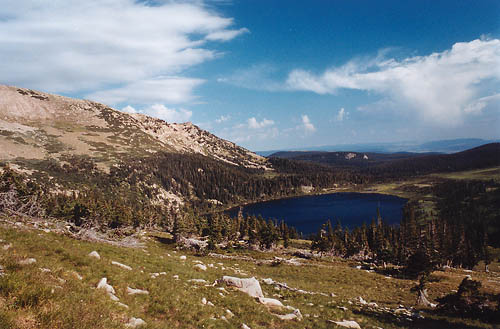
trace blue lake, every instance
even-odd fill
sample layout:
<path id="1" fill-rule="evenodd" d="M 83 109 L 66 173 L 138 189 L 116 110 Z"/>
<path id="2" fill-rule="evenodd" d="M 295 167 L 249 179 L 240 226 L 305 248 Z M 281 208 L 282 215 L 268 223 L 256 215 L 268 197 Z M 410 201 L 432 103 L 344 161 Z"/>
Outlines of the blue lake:
<path id="1" fill-rule="evenodd" d="M 350 193 L 343 192 L 339 193 L 296 197 L 263 202 L 248 205 L 244 206 L 242 210 L 244 215 L 246 214 L 258 216 L 259 215 L 266 219 L 272 219 L 283 220 L 290 226 L 294 226 L 297 230 L 305 235 L 316 233 L 323 223 L 330 219 L 333 226 L 340 219 L 342 226 L 352 228 L 363 225 L 363 222 L 370 224 L 372 219 L 377 217 L 377 206 L 380 210 L 381 216 L 386 223 L 391 224 L 399 224 L 402 216 L 402 209 L 406 203 L 407 199 L 389 195 L 380 194 Z M 238 212 L 238 208 L 229 210 L 230 216 L 236 217 Z"/>

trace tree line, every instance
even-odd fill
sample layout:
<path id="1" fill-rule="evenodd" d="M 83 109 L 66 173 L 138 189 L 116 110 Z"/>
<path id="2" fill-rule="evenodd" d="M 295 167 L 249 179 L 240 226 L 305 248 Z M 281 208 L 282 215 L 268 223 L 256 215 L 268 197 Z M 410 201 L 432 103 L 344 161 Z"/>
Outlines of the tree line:
<path id="1" fill-rule="evenodd" d="M 435 210 L 430 212 L 420 206 L 418 201 L 410 201 L 404 206 L 402 219 L 400 225 L 387 225 L 377 211 L 377 219 L 373 219 L 370 225 L 365 224 L 352 230 L 343 227 L 338 221 L 334 228 L 330 221 L 326 222 L 313 238 L 312 249 L 324 253 L 345 257 L 356 257 L 373 260 L 382 263 L 391 263 L 401 265 L 407 265 L 413 255 L 425 256 L 433 266 L 445 266 L 464 267 L 470 269 L 483 260 L 487 266 L 492 260 L 489 247 L 499 247 L 500 221 L 500 184 L 493 181 L 457 181 L 449 180 L 436 185 L 433 190 L 437 200 Z"/>

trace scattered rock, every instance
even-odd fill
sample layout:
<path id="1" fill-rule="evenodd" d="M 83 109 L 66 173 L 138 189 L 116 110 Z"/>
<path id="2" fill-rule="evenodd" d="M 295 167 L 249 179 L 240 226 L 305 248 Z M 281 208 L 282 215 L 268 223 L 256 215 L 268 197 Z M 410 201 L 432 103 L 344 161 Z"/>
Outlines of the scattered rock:
<path id="1" fill-rule="evenodd" d="M 127 287 L 127 293 L 130 295 L 138 295 L 136 294 L 143 295 L 148 295 L 149 293 L 148 291 L 139 289 L 135 289 L 133 288 Z"/>
<path id="2" fill-rule="evenodd" d="M 119 302 L 117 302 L 118 305 L 125 308 L 125 309 L 129 309 L 129 306 L 123 303 Z"/>
<path id="3" fill-rule="evenodd" d="M 283 320 L 292 320 L 296 319 L 300 321 L 303 318 L 301 313 L 299 309 L 295 309 L 292 313 L 283 315 L 276 314 L 272 314 Z"/>
<path id="4" fill-rule="evenodd" d="M 234 316 L 233 312 L 232 312 L 228 309 L 226 309 L 226 313 L 229 318 L 232 318 Z"/>
<path id="5" fill-rule="evenodd" d="M 341 326 L 347 328 L 357 329 L 361 329 L 360 325 L 355 321 L 346 320 L 340 321 L 335 321 L 327 320 L 330 322 L 334 323 L 339 326 Z"/>
<path id="6" fill-rule="evenodd" d="M 29 258 L 19 261 L 19 264 L 22 265 L 29 265 L 33 264 L 37 262 L 35 258 Z"/>
<path id="7" fill-rule="evenodd" d="M 187 248 L 197 250 L 201 250 L 205 249 L 208 245 L 207 241 L 200 240 L 192 238 L 185 238 L 181 237 L 181 238 L 178 242 L 178 244 L 182 246 L 183 248 Z"/>
<path id="8" fill-rule="evenodd" d="M 358 300 L 360 304 L 365 305 L 368 303 L 361 297 L 358 297 Z"/>
<path id="9" fill-rule="evenodd" d="M 201 301 L 202 304 L 205 305 L 207 304 L 207 300 L 204 296 Z"/>
<path id="10" fill-rule="evenodd" d="M 43 273 L 48 273 L 52 272 L 50 269 L 46 268 L 40 268 L 40 271 Z"/>
<path id="11" fill-rule="evenodd" d="M 128 270 L 132 270 L 133 269 L 129 266 L 115 261 L 111 261 L 111 264 L 118 266 L 121 268 Z"/>
<path id="12" fill-rule="evenodd" d="M 284 306 L 279 300 L 271 298 L 260 297 L 258 300 L 260 303 L 268 307 L 284 307 Z"/>
<path id="13" fill-rule="evenodd" d="M 98 252 L 97 251 L 93 251 L 87 255 L 90 257 L 95 258 L 99 260 L 101 259 L 101 258 Z"/>
<path id="14" fill-rule="evenodd" d="M 189 282 L 197 284 L 204 284 L 209 283 L 206 280 L 202 279 L 191 279 L 186 282 Z"/>
<path id="15" fill-rule="evenodd" d="M 77 279 L 81 281 L 82 279 L 83 281 L 83 278 L 80 274 L 75 271 L 71 271 L 70 273 Z"/>
<path id="16" fill-rule="evenodd" d="M 187 258 L 187 257 L 183 255 L 178 258 L 181 260 L 186 260 Z"/>
<path id="17" fill-rule="evenodd" d="M 195 267 L 194 268 L 202 271 L 206 271 L 207 270 L 207 266 L 206 266 L 203 264 L 197 264 L 193 266 Z"/>
<path id="18" fill-rule="evenodd" d="M 112 300 L 115 301 L 119 301 L 118 297 L 115 296 L 115 291 L 113 287 L 107 283 L 107 278 L 102 278 L 99 282 L 97 286 L 97 289 L 104 289 Z"/>
<path id="19" fill-rule="evenodd" d="M 12 246 L 12 244 L 8 243 L 10 244 L 7 244 L 3 246 L 2 247 L 3 250 L 5 251 L 11 248 Z"/>
<path id="20" fill-rule="evenodd" d="M 251 329 L 249 326 L 244 323 L 242 323 L 241 328 L 242 329 Z"/>
<path id="21" fill-rule="evenodd" d="M 132 317 L 126 325 L 125 323 L 125 327 L 130 328 L 135 328 L 137 327 L 146 325 L 146 322 L 140 318 L 138 318 Z"/>
<path id="22" fill-rule="evenodd" d="M 307 259 L 311 259 L 315 256 L 312 253 L 306 250 L 298 250 L 294 252 L 293 255 L 294 256 L 301 258 Z"/>
<path id="23" fill-rule="evenodd" d="M 264 298 L 262 290 L 259 283 L 255 277 L 242 279 L 242 278 L 233 277 L 229 276 L 223 276 L 222 280 L 226 285 L 235 287 L 239 290 L 247 294 L 252 297 L 257 298 Z"/>

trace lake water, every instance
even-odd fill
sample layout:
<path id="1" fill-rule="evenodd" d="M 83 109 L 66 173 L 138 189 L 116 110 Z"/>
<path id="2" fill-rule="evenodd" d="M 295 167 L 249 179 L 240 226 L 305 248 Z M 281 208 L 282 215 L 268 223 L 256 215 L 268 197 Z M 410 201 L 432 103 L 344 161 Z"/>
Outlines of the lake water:
<path id="1" fill-rule="evenodd" d="M 357 226 L 361 226 L 363 223 L 370 224 L 372 219 L 376 217 L 377 211 L 377 207 L 379 207 L 381 215 L 385 222 L 391 224 L 399 224 L 402 216 L 402 209 L 408 200 L 394 196 L 381 194 L 351 193 L 343 193 L 337 193 L 296 197 L 263 202 L 248 205 L 243 207 L 243 214 L 260 215 L 266 219 L 271 219 L 284 220 L 289 226 L 293 226 L 300 232 L 306 235 L 317 232 L 323 223 L 330 219 L 334 227 L 338 218 L 341 222 L 342 226 L 346 226 L 351 229 Z M 239 209 L 231 209 L 229 212 L 230 216 L 236 217 Z"/>

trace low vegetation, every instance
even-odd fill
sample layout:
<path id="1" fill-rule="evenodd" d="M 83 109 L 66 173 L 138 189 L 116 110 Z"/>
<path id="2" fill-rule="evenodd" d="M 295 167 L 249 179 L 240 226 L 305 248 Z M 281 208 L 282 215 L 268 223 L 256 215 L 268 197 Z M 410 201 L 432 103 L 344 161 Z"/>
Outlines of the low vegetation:
<path id="1" fill-rule="evenodd" d="M 51 223 L 37 230 L 28 222 L 20 218 L 3 218 L 0 230 L 0 262 L 2 269 L 0 279 L 0 328 L 124 328 L 132 317 L 143 319 L 146 323 L 145 328 L 240 328 L 243 323 L 252 328 L 333 328 L 333 321 L 354 320 L 363 328 L 490 328 L 492 323 L 435 312 L 432 308 L 415 306 L 415 294 L 410 291 L 415 281 L 389 276 L 380 269 L 364 270 L 361 263 L 329 257 L 300 261 L 299 265 L 286 263 L 290 258 L 280 249 L 265 253 L 248 251 L 204 255 L 177 249 L 168 236 L 136 234 L 144 244 L 142 248 L 129 248 L 79 240 L 50 232 Z M 302 320 L 281 320 L 275 315 L 290 312 L 285 309 L 270 309 L 244 294 L 222 284 L 211 284 L 225 275 L 258 278 L 266 296 L 280 300 L 283 304 L 298 308 L 303 316 Z M 432 273 L 428 289 L 431 300 L 443 297 L 453 289 L 457 289 L 465 274 L 472 274 L 474 279 L 484 283 L 482 290 L 488 293 L 499 293 L 489 281 L 499 279 L 497 274 L 449 269 Z M 119 299 L 127 308 L 111 300 L 103 290 L 95 288 L 103 276 L 113 286 Z M 264 284 L 265 277 L 308 292 L 304 293 Z M 148 295 L 128 295 L 127 287 L 149 291 Z M 129 265 L 132 271 L 113 265 L 111 261 Z M 207 271 L 199 270 L 193 266 L 198 263 L 206 264 Z M 101 259 L 89 257 L 91 251 L 97 251 Z M 203 279 L 208 283 L 190 283 L 191 279 Z M 35 258 L 37 262 L 21 264 L 25 259 Z M 284 260 L 279 263 L 273 262 L 273 256 Z"/>

